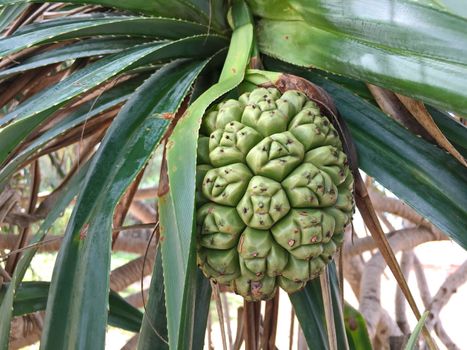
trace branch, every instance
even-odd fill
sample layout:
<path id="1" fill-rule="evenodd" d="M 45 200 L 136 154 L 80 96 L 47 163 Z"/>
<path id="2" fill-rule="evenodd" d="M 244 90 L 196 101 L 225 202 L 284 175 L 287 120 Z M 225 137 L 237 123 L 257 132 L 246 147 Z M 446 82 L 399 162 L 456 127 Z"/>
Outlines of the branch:
<path id="1" fill-rule="evenodd" d="M 413 265 L 418 287 L 425 309 L 429 309 L 432 301 L 432 297 L 430 292 L 424 271 L 423 267 L 421 263 L 416 255 L 414 255 Z M 443 327 L 442 323 L 438 316 L 433 321 L 435 331 L 437 335 L 441 342 L 445 345 L 448 350 L 460 350 L 447 334 Z"/>
<path id="2" fill-rule="evenodd" d="M 9 349 L 14 350 L 22 348 L 33 344 L 40 340 L 42 329 L 42 318 L 45 313 L 42 312 L 16 317 L 12 320 L 10 336 Z"/>
<path id="3" fill-rule="evenodd" d="M 381 317 L 380 290 L 381 275 L 386 267 L 386 263 L 383 256 L 378 252 L 368 261 L 364 269 L 361 281 L 360 310 L 366 321 L 370 337 L 374 337 L 379 322 Z M 409 235 L 395 235 L 389 238 L 389 242 L 394 253 L 404 250 L 410 250 L 423 243 L 436 240 L 439 240 L 440 236 L 430 230 L 424 228 L 412 229 L 399 230 L 412 233 Z"/>
<path id="4" fill-rule="evenodd" d="M 125 300 L 133 306 L 137 308 L 143 308 L 144 305 L 143 302 L 142 296 L 140 291 L 137 292 L 132 294 L 126 297 Z M 145 302 L 148 298 L 148 294 L 149 290 L 148 289 L 144 289 L 143 292 Z"/>
<path id="5" fill-rule="evenodd" d="M 410 246 L 415 246 L 421 244 L 416 242 L 419 242 L 425 243 L 429 236 L 429 241 L 437 241 L 448 240 L 450 239 L 439 230 L 431 231 L 425 228 L 405 228 L 397 231 L 393 231 L 387 234 L 389 240 L 394 239 L 404 241 L 401 243 Z M 369 250 L 377 249 L 377 245 L 371 236 L 357 239 L 352 242 L 345 242 L 343 251 L 344 255 L 349 257 L 361 254 Z"/>
<path id="6" fill-rule="evenodd" d="M 441 231 L 435 226 L 428 221 L 407 205 L 398 199 L 388 197 L 384 195 L 379 191 L 372 187 L 369 187 L 368 190 L 373 205 L 376 211 L 390 213 L 401 217 L 406 219 L 410 221 L 418 226 L 424 227 L 438 234 L 441 234 Z"/>
<path id="7" fill-rule="evenodd" d="M 134 229 L 125 231 L 117 241 L 112 251 L 120 251 L 139 254 L 144 254 L 148 241 L 148 234 L 149 230 Z M 48 236 L 49 238 L 40 243 L 38 251 L 40 253 L 54 252 L 59 250 L 63 236 Z M 0 249 L 11 250 L 13 249 L 17 236 L 13 234 L 0 234 Z M 151 242 L 151 246 L 155 245 Z"/>
<path id="8" fill-rule="evenodd" d="M 140 280 L 141 278 L 141 271 L 143 267 L 144 258 L 145 257 L 141 256 L 113 270 L 110 275 L 110 288 L 115 291 L 120 291 L 124 289 L 128 286 Z M 147 255 L 146 260 L 144 264 L 144 276 L 148 275 L 152 272 L 152 268 L 154 263 L 155 255 L 155 250 L 150 250 Z"/>
<path id="9" fill-rule="evenodd" d="M 130 211 L 132 215 L 143 223 L 154 222 L 157 215 L 155 209 L 154 209 L 148 205 L 140 201 L 133 201 L 130 207 Z"/>
<path id="10" fill-rule="evenodd" d="M 400 288 L 396 288 L 395 305 L 395 316 L 396 322 L 404 335 L 408 335 L 412 332 L 408 323 L 406 312 L 406 301 L 404 296 Z M 406 251 L 402 253 L 401 262 L 401 269 L 403 273 L 406 280 L 408 280 L 409 274 L 413 264 L 414 253 L 411 251 Z"/>
<path id="11" fill-rule="evenodd" d="M 430 304 L 427 308 L 431 311 L 427 321 L 427 327 L 430 329 L 435 329 L 436 333 L 442 335 L 444 340 L 448 343 L 444 345 L 449 349 L 458 349 L 456 345 L 450 339 L 442 327 L 440 327 L 441 323 L 439 320 L 439 316 L 442 309 L 448 302 L 452 295 L 456 293 L 458 288 L 467 282 L 467 261 L 465 261 L 456 271 L 449 276 L 447 278 L 433 298 Z"/>
<path id="12" fill-rule="evenodd" d="M 139 334 L 137 334 L 130 338 L 130 340 L 120 349 L 123 350 L 133 350 L 137 349 L 138 340 L 139 338 Z"/>
<path id="13" fill-rule="evenodd" d="M 349 256 L 344 254 L 344 258 L 345 260 L 343 266 L 344 276 L 350 285 L 358 300 L 360 297 L 360 287 L 364 266 L 363 260 L 360 255 Z M 379 322 L 374 340 L 382 344 L 387 344 L 390 336 L 398 336 L 402 334 L 398 326 L 385 310 L 380 307 L 381 318 Z M 351 241 L 351 236 L 347 234 L 345 237 L 345 244 L 349 244 Z"/>

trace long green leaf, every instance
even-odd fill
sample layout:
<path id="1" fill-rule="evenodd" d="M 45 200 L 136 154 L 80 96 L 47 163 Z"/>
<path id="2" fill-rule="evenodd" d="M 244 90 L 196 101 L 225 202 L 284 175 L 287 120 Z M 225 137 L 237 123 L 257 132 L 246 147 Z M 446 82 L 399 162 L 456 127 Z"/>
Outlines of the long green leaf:
<path id="1" fill-rule="evenodd" d="M 27 5 L 19 3 L 11 5 L 0 8 L 0 32 L 4 30 L 11 23 L 17 18 L 17 16 L 21 14 L 27 6 Z"/>
<path id="2" fill-rule="evenodd" d="M 162 261 L 162 257 L 160 247 L 158 247 L 154 264 L 150 287 L 149 290 L 149 296 L 145 311 L 138 341 L 138 350 L 149 350 L 156 349 L 164 350 L 168 349 L 168 337 L 164 287 L 164 279 Z"/>
<path id="3" fill-rule="evenodd" d="M 456 160 L 444 151 L 411 133 L 376 107 L 345 88 L 311 71 L 277 62 L 268 61 L 268 67 L 275 70 L 286 71 L 299 75 L 325 88 L 334 99 L 336 105 L 350 129 L 354 141 L 356 145 L 361 169 L 367 173 L 430 221 L 442 230 L 463 247 L 467 249 L 467 198 L 461 189 L 467 188 L 467 174 L 464 167 Z"/>
<path id="4" fill-rule="evenodd" d="M 136 16 L 91 16 L 89 17 L 68 17 L 32 25 L 28 26 L 12 35 L 0 40 L 0 58 L 19 51 L 25 48 L 40 44 L 49 43 L 54 41 L 95 36 L 110 35 L 147 36 L 156 38 L 177 39 L 190 36 L 203 34 L 208 32 L 208 27 L 195 23 L 175 19 L 163 18 L 156 18 Z"/>
<path id="5" fill-rule="evenodd" d="M 430 106 L 426 106 L 429 112 L 437 125 L 443 133 L 448 139 L 461 153 L 465 157 L 467 157 L 467 127 L 463 125 L 455 120 L 449 115 Z"/>
<path id="6" fill-rule="evenodd" d="M 158 71 L 139 88 L 121 110 L 106 134 L 92 162 L 81 193 L 67 227 L 64 240 L 55 265 L 42 338 L 41 349 L 62 349 L 69 348 L 78 349 L 103 348 L 105 340 L 106 308 L 106 300 L 109 288 L 110 248 L 113 211 L 120 198 L 147 161 L 163 135 L 168 125 L 168 120 L 160 117 L 168 113 L 175 113 L 205 62 L 175 61 Z"/>
<path id="7" fill-rule="evenodd" d="M 225 15 L 227 11 L 225 2 L 221 1 L 197 0 L 173 0 L 169 1 L 161 0 L 154 0 L 150 1 L 144 0 L 124 0 L 116 2 L 111 0 L 68 0 L 67 3 L 84 4 L 94 4 L 121 9 L 127 10 L 138 13 L 140 12 L 152 15 L 190 20 L 212 26 L 216 30 L 224 30 L 226 25 L 225 19 Z M 0 5 L 11 4 L 20 4 L 30 2 L 45 2 L 47 1 L 27 0 L 0 0 Z M 55 0 L 50 2 L 62 2 L 59 0 Z"/>
<path id="8" fill-rule="evenodd" d="M 170 183 L 170 191 L 160 199 L 159 204 L 160 210 L 162 249 L 165 276 L 171 276 L 165 279 L 169 338 L 170 348 L 177 349 L 189 349 L 193 348 L 195 316 L 193 312 L 196 304 L 196 258 L 193 222 L 195 190 L 196 152 L 198 132 L 202 116 L 211 103 L 240 84 L 243 79 L 248 62 L 253 38 L 253 28 L 251 24 L 246 24 L 234 30 L 225 66 L 229 68 L 230 75 L 225 75 L 223 80 L 214 85 L 199 97 L 188 109 L 177 125 L 170 139 L 170 147 L 167 152 L 168 172 Z"/>
<path id="9" fill-rule="evenodd" d="M 324 306 L 319 277 L 307 283 L 303 290 L 290 295 L 290 299 L 293 305 L 297 317 L 305 336 L 309 349 L 329 349 L 326 327 L 326 322 L 324 316 Z M 338 349 L 345 349 L 347 340 L 345 333 L 344 322 L 339 299 L 339 289 L 336 271 L 334 264 L 330 264 L 325 273 L 329 273 L 329 279 L 334 315 L 334 320 L 336 331 Z"/>
<path id="10" fill-rule="evenodd" d="M 109 294 L 108 324 L 112 326 L 127 330 L 133 332 L 137 333 L 141 327 L 143 317 L 143 313 L 134 307 L 130 304 L 116 292 L 111 290 Z"/>
<path id="11" fill-rule="evenodd" d="M 391 47 L 381 46 L 359 40 L 357 36 L 352 37 L 338 32 L 315 27 L 304 21 L 290 21 L 260 20 L 258 30 L 258 39 L 261 51 L 272 56 L 296 65 L 307 67 L 316 67 L 333 73 L 345 75 L 356 79 L 370 82 L 441 107 L 445 109 L 463 113 L 467 113 L 467 90 L 463 87 L 467 86 L 467 65 L 444 60 L 424 56 L 420 53 L 413 53 L 403 50 L 403 43 L 396 50 Z M 391 35 L 385 32 L 381 32 L 380 36 Z M 437 27 L 428 30 L 437 31 Z M 463 20 L 466 28 L 467 20 Z M 439 51 L 445 49 L 440 46 Z"/>
<path id="12" fill-rule="evenodd" d="M 126 81 L 118 86 L 105 92 L 97 98 L 86 103 L 52 126 L 40 136 L 33 141 L 10 161 L 0 169 L 0 188 L 4 185 L 19 167 L 33 155 L 44 146 L 51 141 L 84 122 L 89 120 L 127 100 L 138 86 L 143 82 L 145 76 Z"/>
<path id="13" fill-rule="evenodd" d="M 46 309 L 50 283 L 48 282 L 22 282 L 19 286 L 15 295 L 13 306 L 13 316 L 19 316 L 29 314 L 35 312 L 42 311 Z M 111 291 L 108 297 L 109 299 L 108 324 L 128 331 L 137 332 L 140 328 L 143 315 L 140 311 L 132 306 L 121 297 L 118 293 Z M 7 282 L 0 290 L 0 301 L 4 300 L 5 291 L 11 286 Z M 8 349 L 8 343 L 5 348 Z M 5 339 L 8 339 L 8 335 Z"/>
<path id="14" fill-rule="evenodd" d="M 91 39 L 85 40 L 53 50 L 49 50 L 43 53 L 35 55 L 22 61 L 19 65 L 0 71 L 0 79 L 6 78 L 16 74 L 24 72 L 33 69 L 49 65 L 79 58 L 113 54 L 137 45 L 143 44 L 149 41 L 148 39 L 134 38 L 130 39 L 124 38 L 107 38 Z"/>
<path id="15" fill-rule="evenodd" d="M 315 27 L 344 36 L 349 40 L 355 40 L 402 53 L 411 53 L 417 56 L 435 58 L 455 63 L 467 64 L 467 38 L 465 34 L 466 20 L 453 14 L 423 3 L 405 0 L 381 0 L 376 2 L 369 0 L 349 0 L 345 1 L 337 0 L 285 0 L 306 22 Z"/>
<path id="16" fill-rule="evenodd" d="M 21 257 L 11 277 L 11 280 L 3 295 L 0 307 L 0 349 L 4 350 L 8 350 L 9 338 L 11 322 L 13 315 L 13 304 L 16 291 L 24 276 L 34 256 L 37 251 L 38 247 L 27 249 Z M 32 244 L 42 241 L 53 224 L 63 212 L 78 192 L 90 163 L 86 163 L 78 169 L 78 170 L 63 187 L 60 194 L 56 199 L 55 205 L 47 216 L 30 242 Z"/>
<path id="17" fill-rule="evenodd" d="M 345 345 L 348 341 L 347 333 L 345 327 L 344 311 L 344 307 L 341 303 L 340 292 L 340 288 L 336 264 L 333 262 L 327 266 L 327 274 L 328 272 L 332 300 L 336 332 L 337 339 L 337 343 L 339 348 L 346 348 Z"/>
<path id="18" fill-rule="evenodd" d="M 97 86 L 120 73 L 130 69 L 157 61 L 181 57 L 205 57 L 218 51 L 225 43 L 224 39 L 217 36 L 206 36 L 202 35 L 183 39 L 177 41 L 163 44 L 159 43 L 150 44 L 128 50 L 102 59 L 97 62 L 86 67 L 60 82 L 54 86 L 35 95 L 20 105 L 13 111 L 0 119 L 0 164 L 4 162 L 10 152 L 36 127 L 62 106 L 75 97 Z"/>
<path id="19" fill-rule="evenodd" d="M 329 349 L 328 344 L 327 335 L 325 326 L 326 322 L 324 318 L 324 308 L 319 280 L 320 279 L 315 279 L 308 282 L 304 289 L 290 295 L 290 299 L 294 308 L 297 317 L 301 326 L 308 345 L 312 349 L 320 349 L 325 350 Z"/>

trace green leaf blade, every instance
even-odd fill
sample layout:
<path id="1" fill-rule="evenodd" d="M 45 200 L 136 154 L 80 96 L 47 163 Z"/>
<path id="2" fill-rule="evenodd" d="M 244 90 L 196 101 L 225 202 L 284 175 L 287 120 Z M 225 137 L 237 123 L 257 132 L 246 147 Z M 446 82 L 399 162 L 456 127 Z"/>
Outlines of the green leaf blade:
<path id="1" fill-rule="evenodd" d="M 14 299 L 18 288 L 34 256 L 37 251 L 38 247 L 26 250 L 21 257 L 14 271 L 9 285 L 5 288 L 0 307 L 0 349 L 4 350 L 8 350 L 10 329 L 14 310 Z M 78 192 L 83 180 L 89 165 L 89 161 L 81 167 L 70 179 L 64 186 L 62 192 L 56 199 L 55 205 L 47 216 L 30 242 L 32 244 L 42 241 L 53 224 L 58 218 Z"/>
<path id="2" fill-rule="evenodd" d="M 104 347 L 107 298 L 109 285 L 110 251 L 111 229 L 113 211 L 120 198 L 147 161 L 166 130 L 168 121 L 159 117 L 166 113 L 174 113 L 180 105 L 203 63 L 196 62 L 176 61 L 159 70 L 136 91 L 114 120 L 94 158 L 66 231 L 64 240 L 54 270 L 41 345 L 41 349 L 74 348 L 78 349 L 99 348 Z M 69 322 L 63 323 L 65 317 Z"/>
<path id="3" fill-rule="evenodd" d="M 200 96 L 189 108 L 177 124 L 170 139 L 170 145 L 167 150 L 168 172 L 170 183 L 170 191 L 160 198 L 161 241 L 165 276 L 172 276 L 166 282 L 166 291 L 169 343 L 171 348 L 192 349 L 195 319 L 193 313 L 196 303 L 196 277 L 197 271 L 194 232 L 194 221 L 195 183 L 197 138 L 202 116 L 211 103 L 240 84 L 243 79 L 248 62 L 253 38 L 253 28 L 251 24 L 245 24 L 234 31 L 225 66 L 229 67 L 230 74 L 225 74 L 224 79 L 211 87 Z"/>
<path id="4" fill-rule="evenodd" d="M 464 167 L 450 155 L 436 146 L 412 134 L 406 129 L 383 113 L 380 109 L 341 86 L 312 71 L 290 66 L 279 62 L 269 61 L 269 68 L 288 72 L 299 75 L 321 86 L 333 97 L 334 101 L 351 132 L 358 154 L 360 168 L 371 176 L 448 235 L 467 250 L 467 234 L 465 230 L 467 226 L 467 198 L 460 189 L 467 188 L 467 174 Z"/>
<path id="5" fill-rule="evenodd" d="M 39 54 L 33 56 L 21 62 L 19 65 L 0 71 L 0 80 L 29 70 L 69 60 L 74 60 L 80 58 L 104 55 L 114 54 L 137 45 L 147 43 L 148 39 L 141 39 L 135 38 L 131 39 L 113 38 L 101 38 L 97 39 L 89 39 L 85 40 Z"/>
<path id="6" fill-rule="evenodd" d="M 36 45 L 48 43 L 61 40 L 108 35 L 114 36 L 119 35 L 124 36 L 141 37 L 146 36 L 158 39 L 162 38 L 169 39 L 178 39 L 191 36 L 204 34 L 208 32 L 208 27 L 195 23 L 175 19 L 133 16 L 85 16 L 83 17 L 67 17 L 27 26 L 16 32 L 12 35 L 0 40 L 0 57 L 5 57 L 26 48 Z"/>
<path id="7" fill-rule="evenodd" d="M 467 84 L 467 65 L 443 61 L 408 53 L 404 53 L 368 44 L 364 42 L 352 39 L 338 33 L 323 30 L 312 26 L 302 21 L 284 21 L 260 20 L 258 31 L 259 44 L 261 51 L 271 56 L 296 65 L 306 67 L 314 67 L 337 74 L 343 75 L 382 86 L 444 108 L 463 113 L 467 113 L 467 92 L 464 88 Z"/>
<path id="8" fill-rule="evenodd" d="M 42 281 L 28 281 L 19 285 L 13 306 L 13 312 L 14 316 L 20 316 L 39 311 L 45 310 L 47 305 L 50 283 Z M 132 306 L 127 302 L 117 293 L 111 291 L 109 295 L 109 325 L 133 332 L 137 332 L 140 326 L 143 315 L 140 311 Z M 4 301 L 4 290 L 10 288 L 10 284 L 6 283 L 0 290 L 0 301 Z M 5 349 L 9 348 L 7 343 Z"/>
<path id="9" fill-rule="evenodd" d="M 222 37 L 207 35 L 209 36 L 195 36 L 164 44 L 158 43 L 150 44 L 128 50 L 102 59 L 71 75 L 54 86 L 35 95 L 20 105 L 13 111 L 0 119 L 0 164 L 5 161 L 11 151 L 37 126 L 73 98 L 88 91 L 115 76 L 127 70 L 156 61 L 165 60 L 180 57 L 204 57 L 217 51 L 225 45 L 225 41 Z"/>
<path id="10" fill-rule="evenodd" d="M 427 57 L 460 64 L 467 64 L 467 36 L 465 35 L 466 19 L 432 6 L 419 2 L 403 0 L 381 0 L 377 2 L 362 0 L 349 0 L 344 2 L 337 0 L 291 0 L 289 2 L 296 12 L 301 14 L 303 19 L 314 26 L 346 36 L 350 40 L 355 39 L 369 44 L 387 48 L 394 51 L 413 54 L 417 56 Z"/>

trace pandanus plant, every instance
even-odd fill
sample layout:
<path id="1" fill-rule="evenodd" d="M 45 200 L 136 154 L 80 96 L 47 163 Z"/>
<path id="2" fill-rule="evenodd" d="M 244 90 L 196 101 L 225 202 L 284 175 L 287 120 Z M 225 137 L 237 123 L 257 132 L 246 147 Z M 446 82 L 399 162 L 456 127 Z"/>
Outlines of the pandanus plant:
<path id="1" fill-rule="evenodd" d="M 369 348 L 368 338 L 345 332 L 340 294 L 342 259 L 332 262 L 345 236 L 351 234 L 350 224 L 355 204 L 417 318 L 421 316 L 373 207 L 359 168 L 463 247 L 467 247 L 466 161 L 466 129 L 458 121 L 467 111 L 467 20 L 451 13 L 436 1 L 382 0 L 237 1 L 204 0 L 148 1 L 71 0 L 63 2 L 0 0 L 0 27 L 4 35 L 0 42 L 0 190 L 0 219 L 19 228 L 13 251 L 5 257 L 0 312 L 0 347 L 7 350 L 12 316 L 45 309 L 40 349 L 104 349 L 107 323 L 139 333 L 138 349 L 202 349 L 211 294 L 235 292 L 244 297 L 245 349 L 263 349 L 274 349 L 275 328 L 260 317 L 260 299 L 277 308 L 278 286 L 288 292 L 310 349 Z M 157 147 L 163 150 L 157 194 L 158 212 L 151 225 L 156 245 L 149 245 L 145 255 L 156 254 L 144 316 L 120 297 L 109 284 L 111 254 L 147 164 Z M 26 271 L 50 228 L 72 201 L 73 206 L 50 283 L 22 283 Z M 61 183 L 38 205 L 41 157 L 79 143 L 78 158 Z M 10 219 L 12 183 L 21 169 L 28 169 L 31 178 L 27 212 Z M 44 219 L 34 235 L 28 224 Z M 427 345 L 436 348 L 428 332 L 424 331 Z"/>

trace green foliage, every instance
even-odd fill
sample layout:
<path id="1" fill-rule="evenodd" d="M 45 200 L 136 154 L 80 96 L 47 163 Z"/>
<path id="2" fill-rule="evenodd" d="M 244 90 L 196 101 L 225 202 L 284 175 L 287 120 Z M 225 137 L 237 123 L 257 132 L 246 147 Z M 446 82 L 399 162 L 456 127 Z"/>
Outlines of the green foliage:
<path id="1" fill-rule="evenodd" d="M 418 339 L 422 330 L 422 329 L 425 325 L 426 320 L 430 312 L 426 311 L 419 320 L 406 345 L 405 350 L 413 350 L 418 348 Z"/>
<path id="2" fill-rule="evenodd" d="M 467 232 L 463 228 L 467 226 L 467 197 L 458 189 L 467 187 L 467 174 L 463 165 L 444 151 L 411 133 L 372 104 L 356 95 L 346 88 L 327 79 L 315 71 L 295 67 L 275 61 L 267 61 L 269 69 L 280 70 L 299 75 L 325 88 L 332 96 L 351 132 L 353 140 L 357 147 L 359 166 L 366 172 L 445 232 L 463 247 L 467 249 Z"/>
<path id="3" fill-rule="evenodd" d="M 19 316 L 45 310 L 48 300 L 48 296 L 50 284 L 47 282 L 23 282 L 18 287 L 15 294 L 13 306 L 13 316 Z M 116 293 L 111 291 L 108 297 L 109 301 L 108 324 L 113 326 L 133 332 L 138 332 L 141 326 L 143 315 L 139 310 L 133 307 L 120 296 Z M 11 286 L 7 283 L 3 285 L 0 291 L 0 302 L 3 302 L 5 295 L 5 290 Z"/>
<path id="4" fill-rule="evenodd" d="M 174 349 L 202 349 L 211 289 L 196 267 L 194 231 L 196 152 L 199 126 L 205 110 L 219 98 L 231 92 L 235 95 L 249 84 L 243 82 L 250 56 L 261 57 L 267 69 L 288 72 L 302 76 L 325 88 L 331 95 L 350 129 L 357 148 L 361 169 L 415 209 L 466 249 L 467 245 L 467 201 L 460 189 L 467 187 L 465 168 L 446 152 L 415 135 L 385 115 L 378 107 L 366 86 L 367 82 L 425 101 L 437 125 L 462 154 L 467 154 L 466 128 L 452 119 L 448 112 L 467 113 L 467 19 L 451 14 L 436 1 L 384 0 L 378 2 L 325 0 L 248 0 L 250 11 L 243 1 L 235 1 L 232 11 L 228 14 L 228 2 L 218 0 L 121 0 L 68 0 L 70 6 L 57 9 L 58 18 L 45 21 L 38 17 L 35 22 L 18 28 L 0 40 L 0 56 L 4 58 L 0 78 L 3 99 L 0 109 L 0 188 L 4 189 L 19 170 L 41 155 L 79 140 L 66 138 L 124 104 L 117 117 L 108 118 L 109 127 L 96 128 L 93 135 L 102 132 L 103 139 L 96 138 L 96 154 L 67 183 L 55 207 L 42 223 L 32 242 L 40 241 L 73 197 L 79 192 L 50 285 L 21 283 L 36 249 L 26 251 L 13 273 L 11 283 L 3 287 L 0 311 L 0 348 L 6 350 L 12 315 L 47 308 L 41 349 L 103 348 L 107 323 L 135 331 L 142 325 L 139 348 L 165 347 L 164 338 Z M 168 129 L 168 116 L 173 117 L 185 99 L 189 106 L 175 128 L 167 146 L 168 175 L 171 189 L 159 200 L 161 240 L 145 318 L 109 290 L 112 218 L 117 203 L 151 156 Z M 315 281 L 291 298 L 310 347 L 326 349 L 328 345 L 319 283 Z M 0 32 L 36 7 L 27 0 L 0 0 Z M 361 316 L 346 308 L 346 324 L 349 347 L 370 348 Z M 338 348 L 345 348 L 345 334 L 340 307 L 335 307 Z M 83 3 L 106 7 L 85 15 L 68 15 L 67 9 L 79 9 Z M 339 304 L 335 271 L 330 269 L 331 290 L 334 306 Z M 15 83 L 25 80 L 25 85 L 15 91 Z M 295 65 L 273 61 L 265 54 Z M 358 322 L 357 330 L 350 324 L 349 317 Z M 154 334 L 153 325 L 160 331 L 161 339 Z M 227 25 L 227 19 L 235 29 L 231 32 Z"/>

